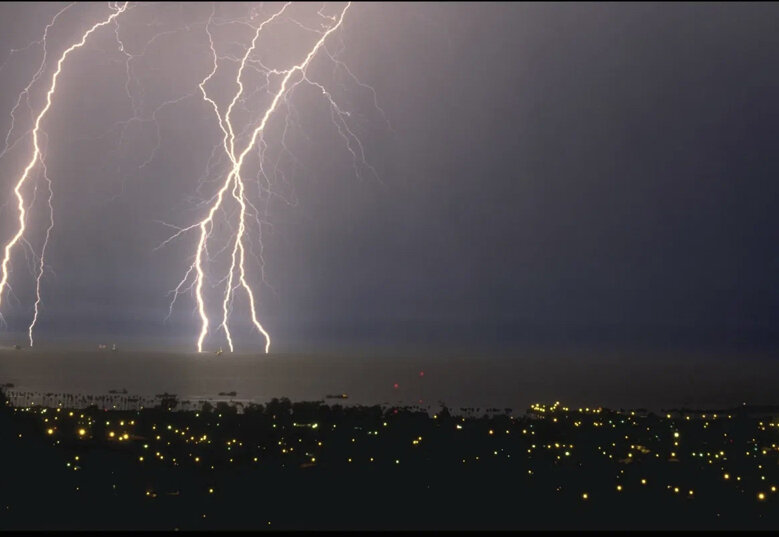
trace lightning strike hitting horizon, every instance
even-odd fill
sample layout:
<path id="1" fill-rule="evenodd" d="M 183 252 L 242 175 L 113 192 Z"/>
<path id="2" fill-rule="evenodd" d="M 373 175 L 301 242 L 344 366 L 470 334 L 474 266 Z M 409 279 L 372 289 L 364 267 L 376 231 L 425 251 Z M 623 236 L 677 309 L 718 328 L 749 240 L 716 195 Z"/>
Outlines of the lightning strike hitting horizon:
<path id="1" fill-rule="evenodd" d="M 236 290 L 242 288 L 247 296 L 252 324 L 265 339 L 265 353 L 269 352 L 272 337 L 258 320 L 254 292 L 246 277 L 246 248 L 244 243 L 248 202 L 245 197 L 245 186 L 242 170 L 245 159 L 263 133 L 269 119 L 291 87 L 306 82 L 319 88 L 339 115 L 343 114 L 322 85 L 312 82 L 306 75 L 306 69 L 331 34 L 339 28 L 351 4 L 347 3 L 338 16 L 326 17 L 333 23 L 318 39 L 301 62 L 283 70 L 266 68 L 268 73 L 282 76 L 279 86 L 256 127 L 252 131 L 250 138 L 240 153 L 236 152 L 236 135 L 232 120 L 232 110 L 244 91 L 242 76 L 263 29 L 284 13 L 290 3 L 288 3 L 257 27 L 252 41 L 240 61 L 235 82 L 237 90 L 225 112 L 221 113 L 217 104 L 207 93 L 204 86 L 214 75 L 218 68 L 218 58 L 211 33 L 206 29 L 213 58 L 213 69 L 199 85 L 203 97 L 215 111 L 222 134 L 224 150 L 230 161 L 231 168 L 217 193 L 205 218 L 199 222 L 180 230 L 167 240 L 164 244 L 188 231 L 199 228 L 199 238 L 193 262 L 174 291 L 171 306 L 194 271 L 195 277 L 193 284 L 201 328 L 197 341 L 198 352 L 202 352 L 204 340 L 208 334 L 211 323 L 206 310 L 203 289 L 206 277 L 203 266 L 203 257 L 206 252 L 216 213 L 222 206 L 228 191 L 239 206 L 238 226 L 231 239 L 233 246 L 222 304 L 222 319 L 218 327 L 224 331 L 230 352 L 235 349 L 228 324 L 231 304 Z M 347 146 L 354 159 L 358 158 L 347 139 Z M 300 78 L 291 84 L 292 77 L 299 72 Z M 346 135 L 336 123 L 340 135 L 346 139 Z M 237 272 L 239 285 L 233 284 Z M 362 161 L 364 154 L 358 140 Z M 346 130 L 357 139 L 346 126 Z"/>
<path id="2" fill-rule="evenodd" d="M 35 314 L 28 331 L 30 346 L 34 345 L 32 330 L 37 321 L 40 302 L 40 282 L 45 266 L 45 251 L 53 225 L 53 212 L 51 182 L 45 170 L 39 140 L 42 121 L 51 107 L 52 100 L 63 65 L 68 56 L 75 50 L 83 47 L 89 37 L 98 29 L 109 24 L 128 8 L 126 2 L 120 6 L 116 6 L 114 11 L 105 19 L 93 25 L 82 35 L 80 40 L 73 44 L 64 51 L 58 60 L 46 96 L 45 104 L 36 117 L 32 131 L 33 152 L 14 188 L 14 194 L 18 203 L 18 228 L 10 240 L 5 244 L 3 260 L 0 266 L 0 307 L 2 306 L 3 292 L 7 286 L 9 275 L 9 265 L 13 248 L 23 237 L 26 227 L 27 210 L 25 206 L 25 200 L 22 189 L 36 165 L 39 161 L 43 166 L 50 192 L 48 199 L 51 217 L 40 259 L 40 266 L 36 282 L 36 291 Z M 43 40 L 44 46 L 44 56 L 41 66 L 22 93 L 27 95 L 30 88 L 41 75 L 45 65 L 46 56 L 45 41 L 49 30 L 54 24 L 59 16 L 73 4 L 70 4 L 57 13 L 51 23 L 47 25 Z M 21 93 L 17 102 L 21 102 Z"/>
<path id="3" fill-rule="evenodd" d="M 31 347 L 42 303 L 41 281 L 48 268 L 46 264 L 47 247 L 54 227 L 53 185 L 47 168 L 42 126 L 56 96 L 58 80 L 71 53 L 84 46 L 95 31 L 111 25 L 117 50 L 124 62 L 124 90 L 132 117 L 114 123 L 103 137 L 118 129 L 119 143 L 109 155 L 114 158 L 129 139 L 130 128 L 152 125 L 153 147 L 139 159 L 138 171 L 148 168 L 161 152 L 162 132 L 160 123 L 163 110 L 199 98 L 214 117 L 220 141 L 212 150 L 195 192 L 202 199 L 196 205 L 206 211 L 201 219 L 187 226 L 156 221 L 176 231 L 153 250 L 161 249 L 192 231 L 196 242 L 185 273 L 171 292 L 167 320 L 181 294 L 192 292 L 196 316 L 200 324 L 195 347 L 202 353 L 207 336 L 221 331 L 231 352 L 236 348 L 230 324 L 237 296 L 244 297 L 248 306 L 248 319 L 262 340 L 265 354 L 270 350 L 271 336 L 259 319 L 257 293 L 248 274 L 249 255 L 256 260 L 261 283 L 275 293 L 275 289 L 266 281 L 263 233 L 273 225 L 266 218 L 270 201 L 274 197 L 293 207 L 297 202 L 271 187 L 271 178 L 287 180 L 278 163 L 285 154 L 302 166 L 288 147 L 288 133 L 297 112 L 290 98 L 299 85 L 314 88 L 328 108 L 333 127 L 352 160 L 356 176 L 366 169 L 379 181 L 378 173 L 366 160 L 363 144 L 349 123 L 350 113 L 341 106 L 326 85 L 308 73 L 314 58 L 321 57 L 359 87 L 370 92 L 372 102 L 391 131 L 385 111 L 379 107 L 375 90 L 359 80 L 339 56 L 344 44 L 335 52 L 326 45 L 331 35 L 340 28 L 352 3 L 347 3 L 331 16 L 324 5 L 316 10 L 315 23 L 303 24 L 291 14 L 293 3 L 288 1 L 261 19 L 257 8 L 252 8 L 248 17 L 217 17 L 217 4 L 213 4 L 205 21 L 182 25 L 187 32 L 203 29 L 209 67 L 193 88 L 162 100 L 153 108 L 146 106 L 146 94 L 137 76 L 140 62 L 156 46 L 164 46 L 179 29 L 161 29 L 144 41 L 134 44 L 124 28 L 134 20 L 129 15 L 119 18 L 126 11 L 137 13 L 155 8 L 151 4 L 109 3 L 110 14 L 82 33 L 58 58 L 40 110 L 33 115 L 29 92 L 46 73 L 49 31 L 75 3 L 68 4 L 53 16 L 37 43 L 44 47 L 40 66 L 19 95 L 12 110 L 10 126 L 0 153 L 0 160 L 28 135 L 32 141 L 31 153 L 13 189 L 17 205 L 17 228 L 5 245 L 0 278 L 0 307 L 5 289 L 13 296 L 9 281 L 14 249 L 21 242 L 32 254 L 31 270 L 35 279 L 33 315 L 27 331 Z M 287 22 L 305 31 L 311 42 L 297 60 L 289 60 L 285 67 L 269 67 L 260 45 L 267 30 Z M 48 220 L 39 257 L 26 239 L 28 215 L 36 200 L 38 183 L 31 201 L 25 197 L 24 188 L 39 166 L 48 211 Z M 232 24 L 251 30 L 251 38 L 242 42 L 239 37 L 227 42 L 230 52 L 221 51 L 215 31 Z M 275 159 L 266 161 L 271 139 L 266 130 L 271 117 L 284 111 L 283 128 L 275 140 L 282 150 Z M 34 117 L 29 131 L 14 138 L 17 112 L 24 102 Z M 211 87 L 227 66 L 230 90 L 221 99 L 211 93 Z M 252 183 L 259 201 L 250 199 L 247 189 L 247 160 L 257 161 L 256 183 Z M 218 321 L 210 314 L 205 287 L 219 290 L 220 313 Z M 223 255 L 229 264 L 221 278 L 210 281 L 208 266 Z M 155 18 L 144 26 L 154 31 L 165 24 Z M 218 225 L 227 228 L 226 237 L 214 232 Z M 249 83 L 248 74 L 261 76 L 260 82 Z M 24 49 L 13 49 L 0 66 L 1 70 L 12 53 Z M 267 99 L 260 105 L 252 104 L 257 97 Z M 213 195 L 202 195 L 214 183 Z M 122 178 L 121 191 L 111 201 L 124 193 L 125 184 Z M 218 172 L 216 180 L 208 178 Z"/>
<path id="4" fill-rule="evenodd" d="M 51 178 L 48 175 L 48 171 L 46 167 L 45 160 L 42 159 L 41 164 L 42 165 L 44 178 L 47 184 L 48 194 L 47 202 L 49 210 L 49 224 L 45 232 L 45 236 L 40 255 L 38 270 L 36 278 L 34 312 L 33 318 L 28 328 L 28 338 L 30 342 L 30 347 L 34 346 L 33 330 L 38 320 L 40 304 L 41 304 L 41 282 L 45 268 L 45 256 L 51 233 L 54 227 L 53 191 Z"/>
<path id="5" fill-rule="evenodd" d="M 239 251 L 239 261 L 240 281 L 249 298 L 252 323 L 265 338 L 265 353 L 269 352 L 271 341 L 270 336 L 257 319 L 254 294 L 245 277 L 245 252 L 243 242 L 245 227 L 246 205 L 244 201 L 244 189 L 241 169 L 244 159 L 256 142 L 258 135 L 262 133 L 269 118 L 275 109 L 280 99 L 287 89 L 287 84 L 294 73 L 298 71 L 305 73 L 305 69 L 328 36 L 339 27 L 350 5 L 346 5 L 336 23 L 324 33 L 303 61 L 286 71 L 279 88 L 257 127 L 253 132 L 251 138 L 236 160 L 235 156 L 234 141 L 235 137 L 230 119 L 230 111 L 243 91 L 240 78 L 247 60 L 264 25 L 282 13 L 290 3 L 286 3 L 284 8 L 259 27 L 251 47 L 247 50 L 238 73 L 237 81 L 239 88 L 224 117 L 230 134 L 230 152 L 233 167 L 226 179 L 207 217 L 199 223 L 200 231 L 200 238 L 196 252 L 195 267 L 197 274 L 196 295 L 202 326 L 198 339 L 198 351 L 202 352 L 203 342 L 208 332 L 209 320 L 205 310 L 202 292 L 204 276 L 202 265 L 202 256 L 209 234 L 209 230 L 215 211 L 220 207 L 226 190 L 234 183 L 232 195 L 239 203 L 241 208 L 238 231 L 235 238 L 235 243 L 224 305 L 223 326 L 232 352 L 233 346 L 227 326 L 227 303 L 234 290 L 232 286 L 232 275 L 236 268 L 235 255 Z"/>

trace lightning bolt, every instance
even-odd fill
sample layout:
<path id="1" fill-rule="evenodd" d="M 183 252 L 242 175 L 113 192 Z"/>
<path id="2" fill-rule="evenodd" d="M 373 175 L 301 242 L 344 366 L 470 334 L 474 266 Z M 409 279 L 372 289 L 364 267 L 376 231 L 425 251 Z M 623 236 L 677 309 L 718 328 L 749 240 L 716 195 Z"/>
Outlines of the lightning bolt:
<path id="1" fill-rule="evenodd" d="M 31 129 L 14 139 L 17 112 L 24 102 L 32 114 L 29 93 L 47 71 L 47 35 L 60 16 L 76 3 L 69 4 L 56 13 L 45 28 L 42 38 L 34 43 L 43 45 L 43 55 L 39 68 L 19 95 L 11 112 L 11 126 L 0 149 L 0 159 L 30 134 L 32 139 L 32 152 L 13 188 L 18 216 L 15 232 L 5 244 L 0 269 L 0 308 L 6 290 L 14 298 L 9 278 L 15 247 L 22 242 L 26 259 L 28 250 L 32 252 L 35 291 L 34 314 L 27 331 L 31 347 L 42 303 L 41 282 L 47 270 L 46 251 L 54 226 L 53 186 L 45 160 L 42 125 L 50 110 L 65 63 L 72 53 L 83 47 L 94 33 L 110 25 L 124 63 L 124 90 L 130 105 L 132 118 L 114 123 L 109 132 L 120 126 L 118 149 L 126 139 L 128 126 L 133 123 L 154 123 L 156 143 L 138 169 L 142 170 L 152 163 L 160 147 L 159 113 L 166 107 L 173 106 L 198 95 L 213 114 L 220 133 L 195 191 L 201 200 L 196 207 L 206 210 L 202 218 L 191 225 L 181 226 L 159 222 L 176 230 L 156 250 L 191 232 L 198 238 L 182 278 L 171 292 L 167 321 L 181 293 L 192 293 L 200 326 L 196 341 L 197 351 L 202 352 L 206 338 L 213 332 L 223 332 L 230 351 L 234 351 L 234 339 L 230 327 L 235 300 L 240 292 L 248 302 L 250 322 L 263 339 L 265 354 L 270 350 L 271 336 L 259 319 L 256 294 L 247 272 L 247 251 L 257 262 L 262 283 L 274 291 L 266 280 L 263 235 L 271 224 L 265 220 L 273 196 L 292 206 L 297 201 L 271 189 L 271 179 L 287 181 L 286 174 L 278 168 L 282 158 L 287 156 L 304 168 L 287 146 L 287 136 L 298 112 L 291 102 L 292 91 L 303 85 L 313 88 L 322 98 L 329 111 L 334 128 L 352 159 L 356 176 L 366 168 L 379 180 L 378 173 L 367 163 L 363 145 L 350 123 L 350 113 L 338 104 L 324 83 L 313 79 L 308 70 L 315 57 L 320 56 L 328 60 L 351 80 L 371 93 L 374 105 L 391 128 L 372 87 L 362 83 L 338 56 L 343 45 L 334 53 L 326 47 L 330 36 L 341 27 L 352 3 L 347 3 L 334 15 L 327 15 L 324 6 L 316 11 L 318 28 L 297 21 L 289 13 L 293 2 L 287 2 L 258 24 L 258 9 L 251 9 L 248 19 L 217 19 L 215 4 L 207 20 L 196 25 L 205 29 L 211 61 L 208 71 L 192 91 L 163 100 L 150 114 L 141 111 L 145 96 L 135 76 L 135 62 L 149 53 L 153 42 L 177 30 L 162 30 L 131 53 L 120 31 L 119 15 L 138 6 L 126 3 L 109 3 L 110 14 L 89 28 L 59 56 L 49 82 L 43 105 L 34 117 Z M 299 62 L 285 68 L 269 67 L 258 55 L 259 42 L 266 29 L 284 20 L 298 26 L 314 39 Z M 39 167 L 43 178 L 48 208 L 48 221 L 39 257 L 26 239 L 28 215 L 36 201 L 38 183 L 31 199 L 25 199 L 25 186 Z M 234 40 L 228 42 L 231 52 L 219 54 L 213 29 L 235 24 L 251 29 L 254 34 L 246 44 Z M 222 69 L 224 63 L 233 64 L 237 70 L 229 83 L 234 89 L 223 104 L 209 93 L 208 86 Z M 284 124 L 278 140 L 281 150 L 273 163 L 266 162 L 268 143 L 266 128 L 273 115 L 285 112 Z M 250 201 L 245 168 L 248 156 L 256 151 L 257 165 L 255 195 L 259 194 L 259 203 Z M 207 285 L 220 293 L 221 312 L 219 321 L 209 316 L 205 294 Z M 226 256 L 229 265 L 222 278 L 214 283 L 209 281 L 207 270 L 209 263 Z M 249 102 L 258 95 L 265 101 L 262 107 L 249 115 Z M 245 77 L 250 73 L 261 75 L 260 83 L 250 85 Z M 217 226 L 227 226 L 228 234 L 224 237 L 214 231 Z M 214 180 L 210 179 L 217 166 L 227 166 Z M 146 27 L 165 26 L 163 21 L 156 19 Z M 210 197 L 201 195 L 206 188 L 215 190 Z M 242 52 L 234 53 L 236 45 Z"/>
<path id="2" fill-rule="evenodd" d="M 43 36 L 39 41 L 35 41 L 22 49 L 13 49 L 8 57 L 14 52 L 24 50 L 36 44 L 42 45 L 43 51 L 41 62 L 38 69 L 26 86 L 20 93 L 15 104 L 10 113 L 11 121 L 10 127 L 6 135 L 3 149 L 0 152 L 0 158 L 3 158 L 24 136 L 18 137 L 14 143 L 9 145 L 10 139 L 15 128 L 16 114 L 24 98 L 29 107 L 29 93 L 31 88 L 43 73 L 47 58 L 48 51 L 47 48 L 48 32 L 55 24 L 58 18 L 66 11 L 74 5 L 72 2 L 60 10 L 45 27 Z"/>
<path id="3" fill-rule="evenodd" d="M 269 352 L 271 341 L 270 335 L 258 319 L 255 294 L 246 277 L 246 247 L 245 243 L 247 208 L 250 204 L 246 198 L 244 178 L 241 174 L 245 159 L 261 138 L 270 117 L 278 107 L 279 103 L 290 90 L 302 82 L 312 83 L 306 76 L 306 69 L 330 35 L 340 27 L 351 4 L 347 3 L 337 16 L 327 17 L 332 23 L 319 37 L 302 61 L 285 70 L 264 68 L 266 74 L 282 76 L 279 86 L 243 148 L 239 153 L 236 149 L 236 136 L 231 114 L 244 91 L 242 76 L 263 28 L 281 16 L 291 3 L 286 3 L 282 8 L 257 27 L 252 41 L 241 59 L 235 81 L 237 90 L 225 112 L 221 113 L 217 104 L 207 93 L 205 85 L 215 74 L 218 68 L 218 59 L 212 35 L 206 25 L 213 61 L 212 70 L 199 85 L 203 98 L 214 109 L 223 137 L 223 148 L 231 163 L 231 168 L 214 197 L 206 215 L 202 220 L 188 227 L 181 229 L 162 245 L 190 230 L 199 229 L 199 237 L 193 262 L 174 291 L 171 306 L 194 271 L 195 276 L 193 286 L 201 328 L 197 341 L 197 348 L 200 353 L 211 324 L 207 311 L 203 291 L 205 280 L 204 259 L 217 212 L 222 208 L 226 197 L 231 196 L 239 206 L 238 226 L 231 239 L 233 246 L 222 304 L 222 320 L 219 326 L 225 333 L 229 348 L 233 352 L 234 346 L 228 324 L 232 301 L 236 290 L 242 288 L 247 296 L 252 324 L 265 339 L 265 353 Z M 336 106 L 325 89 L 319 86 L 331 105 Z M 294 75 L 300 75 L 296 81 L 292 82 Z M 234 284 L 236 275 L 239 283 Z M 349 150 L 356 157 L 350 145 Z"/>
<path id="4" fill-rule="evenodd" d="M 18 216 L 18 228 L 10 240 L 5 244 L 4 255 L 0 269 L 2 274 L 0 278 L 0 306 L 2 306 L 3 292 L 8 284 L 9 272 L 12 251 L 22 238 L 25 232 L 27 212 L 22 189 L 30 176 L 37 163 L 42 162 L 42 154 L 39 141 L 41 130 L 41 124 L 52 105 L 52 99 L 56 89 L 58 79 L 65 61 L 72 52 L 84 46 L 89 37 L 100 28 L 109 24 L 127 9 L 127 3 L 115 7 L 107 18 L 95 24 L 82 34 L 81 39 L 66 49 L 58 59 L 46 96 L 45 104 L 36 117 L 32 131 L 33 152 L 14 188 L 14 194 L 17 200 Z M 36 283 L 36 296 L 35 315 L 28 332 L 31 346 L 33 344 L 32 329 L 37 321 L 40 301 L 40 282 L 45 264 L 43 253 L 40 260 L 40 267 Z M 45 252 L 50 232 L 53 227 L 53 210 L 50 193 L 49 202 L 52 216 L 42 251 Z M 27 93 L 31 85 L 39 78 L 43 68 L 43 63 L 41 67 L 23 93 Z M 60 14 L 70 6 L 66 6 L 55 17 L 46 29 L 46 34 Z M 46 174 L 47 180 L 50 188 L 51 183 Z"/>
<path id="5" fill-rule="evenodd" d="M 48 190 L 48 197 L 47 201 L 49 210 L 49 224 L 45 233 L 45 237 L 41 251 L 36 279 L 36 289 L 35 287 L 36 299 L 34 305 L 34 316 L 28 328 L 28 338 L 30 342 L 30 347 L 34 346 L 33 331 L 38 319 L 41 300 L 41 282 L 45 268 L 45 255 L 51 233 L 54 227 L 53 191 L 52 186 L 52 181 L 48 175 L 48 171 L 45 162 L 45 160 L 41 159 L 42 167 Z"/>

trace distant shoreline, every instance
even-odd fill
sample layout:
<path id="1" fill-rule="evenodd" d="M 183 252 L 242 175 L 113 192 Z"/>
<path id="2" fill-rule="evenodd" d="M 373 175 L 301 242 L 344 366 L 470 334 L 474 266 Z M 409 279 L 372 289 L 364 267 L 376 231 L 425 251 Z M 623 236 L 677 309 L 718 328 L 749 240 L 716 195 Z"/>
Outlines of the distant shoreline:
<path id="1" fill-rule="evenodd" d="M 219 398 L 218 393 L 235 393 L 240 400 L 258 402 L 284 397 L 298 401 L 319 400 L 333 394 L 349 394 L 343 404 L 438 407 L 441 401 L 451 408 L 525 408 L 536 402 L 563 400 L 577 406 L 603 405 L 612 408 L 649 408 L 657 411 L 668 408 L 723 409 L 743 405 L 773 405 L 779 403 L 774 385 L 766 380 L 779 377 L 779 361 L 769 355 L 683 354 L 622 353 L 615 350 L 590 356 L 575 352 L 531 351 L 511 357 L 485 354 L 435 355 L 375 355 L 368 353 L 350 355 L 280 354 L 269 355 L 151 352 L 121 350 L 60 351 L 42 350 L 0 351 L 0 383 L 12 383 L 20 390 L 48 393 L 103 394 L 121 389 L 146 398 L 161 393 L 175 393 L 182 399 Z"/>

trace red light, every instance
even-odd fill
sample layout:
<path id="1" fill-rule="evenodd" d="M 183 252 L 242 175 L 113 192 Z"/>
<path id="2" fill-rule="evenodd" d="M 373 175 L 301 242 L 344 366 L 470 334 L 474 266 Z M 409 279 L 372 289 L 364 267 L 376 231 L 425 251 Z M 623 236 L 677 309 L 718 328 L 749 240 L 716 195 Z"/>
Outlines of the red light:
<path id="1" fill-rule="evenodd" d="M 395 383 L 393 387 L 395 388 L 393 389 L 397 389 L 399 388 L 399 384 L 397 383 Z"/>
<path id="2" fill-rule="evenodd" d="M 419 376 L 422 377 L 424 376 L 424 371 L 420 371 Z"/>

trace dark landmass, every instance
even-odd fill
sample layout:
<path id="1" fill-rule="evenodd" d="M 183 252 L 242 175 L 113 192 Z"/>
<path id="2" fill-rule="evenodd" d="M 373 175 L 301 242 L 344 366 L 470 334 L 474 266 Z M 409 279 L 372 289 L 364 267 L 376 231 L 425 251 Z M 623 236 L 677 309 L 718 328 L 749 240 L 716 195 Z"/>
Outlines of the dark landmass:
<path id="1" fill-rule="evenodd" d="M 444 408 L 432 415 L 417 408 L 343 406 L 275 399 L 264 405 L 204 402 L 200 408 L 186 410 L 174 394 L 160 394 L 153 409 L 109 410 L 92 404 L 84 408 L 12 406 L 6 398 L 0 406 L 0 433 L 4 473 L 0 496 L 0 528 L 5 529 L 590 529 L 779 529 L 779 407 L 741 407 L 716 411 L 673 410 L 659 415 L 645 411 L 534 405 L 520 416 L 464 408 L 468 417 Z"/>

